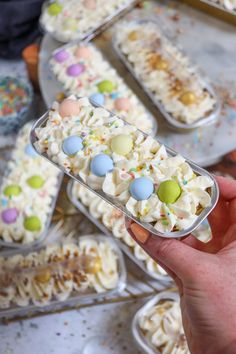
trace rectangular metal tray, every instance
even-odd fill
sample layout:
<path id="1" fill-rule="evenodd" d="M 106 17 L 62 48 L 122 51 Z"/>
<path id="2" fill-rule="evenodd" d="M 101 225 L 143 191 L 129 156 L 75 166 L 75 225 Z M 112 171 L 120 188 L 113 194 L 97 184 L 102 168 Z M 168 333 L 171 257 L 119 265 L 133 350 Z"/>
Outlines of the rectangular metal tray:
<path id="1" fill-rule="evenodd" d="M 41 154 L 34 145 L 37 141 L 36 129 L 40 127 L 45 125 L 48 119 L 49 110 L 42 117 L 38 119 L 32 128 L 30 136 L 32 145 L 33 145 L 37 153 L 44 157 L 60 169 L 66 174 L 100 197 L 125 214 L 129 218 L 133 220 L 139 224 L 150 232 L 155 236 L 159 236 L 167 238 L 179 238 L 187 235 L 197 228 L 200 223 L 204 220 L 213 209 L 218 201 L 219 193 L 218 186 L 214 178 L 209 172 L 195 164 L 195 163 L 186 158 L 185 159 L 192 169 L 197 175 L 207 176 L 209 178 L 213 181 L 213 185 L 210 192 L 212 202 L 210 206 L 205 208 L 198 217 L 191 227 L 181 231 L 161 233 L 154 228 L 150 223 L 141 222 L 138 218 L 134 217 L 122 204 L 117 202 L 116 198 L 111 197 L 103 192 L 102 190 L 96 191 L 94 190 L 81 179 L 81 177 L 74 175 L 67 171 L 61 166 L 51 160 L 45 153 Z M 162 144 L 165 146 L 167 153 L 171 156 L 176 156 L 178 153 Z M 101 107 L 97 105 L 90 101 L 90 104 L 94 107 Z M 125 125 L 131 125 L 123 119 L 118 117 L 123 121 Z M 141 131 L 137 129 L 140 133 L 147 137 L 148 135 Z M 113 113 L 106 110 L 111 116 L 115 116 Z"/>
<path id="2" fill-rule="evenodd" d="M 42 233 L 37 240 L 34 241 L 29 243 L 25 243 L 9 242 L 0 239 L 0 246 L 3 247 L 13 248 L 17 248 L 21 250 L 27 249 L 38 246 L 39 245 L 43 242 L 47 235 L 48 231 L 51 221 L 56 204 L 61 184 L 63 179 L 64 173 L 59 171 L 58 173 L 57 182 L 57 192 L 53 198 L 51 200 L 51 204 L 50 213 L 48 214 L 47 221 L 45 224 L 44 229 Z M 7 166 L 6 169 L 4 173 L 3 178 L 7 178 L 9 172 L 13 169 L 9 169 Z M 8 165 L 11 161 L 11 158 L 8 163 Z M 20 130 L 19 135 L 21 132 Z M 33 121 L 32 124 L 33 126 Z"/>
<path id="3" fill-rule="evenodd" d="M 109 16 L 103 21 L 102 21 L 100 25 L 89 31 L 85 34 L 77 39 L 80 41 L 84 41 L 82 40 L 90 41 L 119 19 L 119 18 L 123 16 L 128 12 L 136 5 L 138 4 L 140 0 L 130 0 L 129 4 L 122 7 L 116 11 L 116 12 Z M 47 30 L 42 22 L 42 20 L 40 16 L 39 23 L 41 28 L 44 33 L 47 33 L 56 40 L 60 42 L 65 43 L 70 42 L 64 38 L 59 34 L 55 31 L 51 32 Z M 47 7 L 50 2 L 50 0 L 46 1 L 43 5 L 42 12 Z"/>
<path id="4" fill-rule="evenodd" d="M 154 137 L 157 133 L 158 129 L 158 124 L 157 120 L 145 106 L 141 101 L 138 96 L 135 95 L 135 94 L 131 88 L 123 81 L 123 83 L 129 90 L 133 92 L 133 94 L 137 99 L 138 100 L 140 105 L 142 105 L 147 114 L 149 119 L 152 124 L 152 130 L 150 134 Z M 54 54 L 63 49 L 66 49 L 75 46 L 79 44 L 81 45 L 84 43 L 77 40 L 76 40 L 62 46 L 58 48 L 52 53 L 51 58 L 55 55 Z M 115 67 L 112 67 L 111 63 L 107 60 L 100 49 L 93 44 L 91 42 L 89 46 L 93 46 L 100 54 L 105 62 L 107 62 L 112 69 L 116 71 L 117 76 L 123 80 L 123 79 L 119 74 Z M 58 80 L 57 76 L 54 74 L 52 66 L 50 62 L 49 63 L 50 71 L 51 71 L 53 75 L 60 84 L 62 85 L 63 89 L 67 95 L 75 94 L 75 92 L 71 92 L 69 89 L 64 89 L 64 86 L 62 82 Z M 84 42 L 85 44 L 86 46 L 86 42 Z"/>
<path id="5" fill-rule="evenodd" d="M 140 317 L 144 315 L 146 311 L 155 306 L 159 301 L 164 300 L 170 300 L 179 301 L 179 295 L 177 292 L 165 291 L 161 292 L 150 300 L 140 309 L 138 311 L 135 315 L 132 322 L 132 333 L 135 340 L 137 344 L 145 353 L 150 354 L 161 354 L 161 352 L 157 350 L 154 346 L 147 342 L 146 338 L 143 335 L 140 329 L 139 325 L 139 321 Z"/>
<path id="6" fill-rule="evenodd" d="M 202 76 L 199 71 L 195 73 L 197 73 L 201 81 L 204 82 L 204 85 L 208 91 L 216 100 L 216 104 L 212 113 L 210 113 L 208 117 L 201 118 L 194 122 L 190 124 L 181 122 L 176 119 L 170 114 L 166 110 L 164 106 L 160 101 L 156 99 L 152 92 L 146 87 L 145 82 L 141 81 L 141 80 L 130 63 L 120 49 L 117 42 L 117 37 L 115 34 L 112 39 L 112 46 L 116 54 L 124 64 L 128 70 L 131 74 L 136 80 L 141 87 L 166 120 L 168 124 L 176 129 L 181 130 L 190 130 L 206 125 L 214 123 L 216 121 L 221 109 L 221 104 L 219 98 L 210 83 L 205 80 Z M 158 22 L 151 19 L 145 19 L 141 20 L 135 20 L 131 22 L 142 23 L 150 22 L 155 23 L 159 30 Z M 169 37 L 165 36 L 162 32 L 163 38 L 168 38 L 168 41 L 172 42 Z M 175 45 L 177 48 L 179 47 Z"/>
<path id="7" fill-rule="evenodd" d="M 68 181 L 67 190 L 67 195 L 73 205 L 87 218 L 96 226 L 106 235 L 115 239 L 116 242 L 124 253 L 146 274 L 152 278 L 159 281 L 167 287 L 168 287 L 173 283 L 171 278 L 167 275 L 166 276 L 164 275 L 158 274 L 154 272 L 149 272 L 146 268 L 144 262 L 136 258 L 134 254 L 132 252 L 129 246 L 124 243 L 114 236 L 112 232 L 99 220 L 101 219 L 97 219 L 91 215 L 88 208 L 81 202 L 75 197 L 73 195 L 73 189 L 75 183 L 77 183 L 73 180 Z"/>
<path id="8" fill-rule="evenodd" d="M 0 308 L 0 319 L 29 316 L 31 316 L 37 313 L 41 313 L 60 310 L 76 306 L 82 304 L 95 302 L 107 296 L 112 296 L 113 294 L 120 293 L 125 289 L 126 285 L 126 269 L 124 260 L 123 255 L 116 243 L 112 239 L 108 239 L 106 236 L 100 235 L 88 235 L 77 238 L 80 240 L 87 239 L 91 239 L 97 241 L 108 241 L 118 256 L 119 276 L 119 280 L 115 289 L 100 293 L 96 293 L 95 291 L 91 291 L 91 293 L 79 294 L 73 294 L 67 299 L 63 301 L 57 300 L 53 300 L 48 304 L 44 306 L 37 306 L 33 304 L 23 307 L 13 305 L 9 308 L 3 309 Z M 34 252 L 38 252 L 46 247 L 36 247 L 30 250 L 25 250 L 21 252 L 15 250 L 2 252 L 0 256 L 5 258 L 14 256 L 18 254 L 26 256 L 28 254 Z"/>

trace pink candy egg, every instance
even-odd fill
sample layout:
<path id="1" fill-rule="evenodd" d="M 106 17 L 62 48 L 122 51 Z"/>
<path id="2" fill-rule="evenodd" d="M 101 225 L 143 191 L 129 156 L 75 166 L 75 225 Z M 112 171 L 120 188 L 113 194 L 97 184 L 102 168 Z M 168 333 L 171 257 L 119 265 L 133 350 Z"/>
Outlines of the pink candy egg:
<path id="1" fill-rule="evenodd" d="M 92 10 L 96 9 L 96 1 L 94 0 L 84 0 L 84 1 L 83 3 L 86 8 Z"/>
<path id="2" fill-rule="evenodd" d="M 59 107 L 59 113 L 63 118 L 65 117 L 69 117 L 78 115 L 80 112 L 80 107 L 77 101 L 75 100 L 70 99 L 66 99 L 62 101 Z"/>
<path id="3" fill-rule="evenodd" d="M 92 54 L 89 48 L 85 47 L 81 47 L 77 48 L 77 49 L 75 53 L 75 56 L 79 59 L 87 59 L 91 58 L 91 54 Z"/>
<path id="4" fill-rule="evenodd" d="M 130 110 L 131 106 L 130 102 L 128 98 L 120 98 L 116 99 L 114 104 L 115 108 L 116 109 L 120 111 L 124 111 L 128 112 Z"/>

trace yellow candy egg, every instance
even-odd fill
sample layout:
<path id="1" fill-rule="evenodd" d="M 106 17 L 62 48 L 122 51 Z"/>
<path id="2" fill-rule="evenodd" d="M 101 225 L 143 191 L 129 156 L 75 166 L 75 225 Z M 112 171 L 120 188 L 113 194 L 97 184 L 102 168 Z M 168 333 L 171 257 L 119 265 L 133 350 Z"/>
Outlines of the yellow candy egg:
<path id="1" fill-rule="evenodd" d="M 183 104 L 188 106 L 189 105 L 195 104 L 196 102 L 196 95 L 191 91 L 187 91 L 185 92 L 181 95 L 179 99 Z"/>
<path id="2" fill-rule="evenodd" d="M 111 147 L 112 151 L 120 155 L 126 156 L 125 155 L 129 154 L 133 147 L 133 142 L 132 138 L 129 135 L 121 134 L 112 138 L 111 143 Z"/>

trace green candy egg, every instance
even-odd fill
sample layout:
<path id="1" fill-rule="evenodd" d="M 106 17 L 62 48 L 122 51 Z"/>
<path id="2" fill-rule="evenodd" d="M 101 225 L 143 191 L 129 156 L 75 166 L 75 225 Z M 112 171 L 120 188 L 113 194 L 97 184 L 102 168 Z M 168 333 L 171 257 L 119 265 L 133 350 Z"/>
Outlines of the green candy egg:
<path id="1" fill-rule="evenodd" d="M 70 18 L 66 19 L 63 23 L 63 29 L 65 30 L 76 31 L 78 27 L 77 22 L 76 20 L 72 18 Z"/>
<path id="2" fill-rule="evenodd" d="M 62 10 L 63 7 L 61 7 L 63 6 L 55 2 L 53 3 L 49 6 L 47 10 L 49 15 L 53 16 L 57 16 Z"/>
<path id="3" fill-rule="evenodd" d="M 36 216 L 29 216 L 31 217 L 26 217 L 24 221 L 24 226 L 26 230 L 31 231 L 40 231 L 42 226 L 41 223 L 40 219 Z"/>
<path id="4" fill-rule="evenodd" d="M 168 180 L 163 182 L 159 185 L 158 191 L 157 189 L 157 194 L 160 200 L 164 203 L 170 204 L 175 203 L 180 196 L 181 192 L 181 189 L 178 183 L 172 180 Z"/>
<path id="5" fill-rule="evenodd" d="M 36 175 L 34 176 L 33 176 L 28 179 L 27 180 L 28 185 L 32 188 L 34 189 L 38 189 L 42 187 L 45 181 L 44 180 L 41 176 Z"/>
<path id="6" fill-rule="evenodd" d="M 22 190 L 20 186 L 15 184 L 14 184 L 7 186 L 4 190 L 4 195 L 9 196 L 7 197 L 18 196 L 21 192 Z"/>
<path id="7" fill-rule="evenodd" d="M 111 93 L 113 91 L 114 87 L 113 83 L 111 81 L 107 80 L 104 80 L 100 82 L 97 86 L 100 93 Z"/>
<path id="8" fill-rule="evenodd" d="M 132 150 L 133 146 L 133 142 L 132 138 L 129 135 L 121 134 L 112 138 L 111 143 L 111 147 L 112 151 L 120 155 L 126 155 Z"/>

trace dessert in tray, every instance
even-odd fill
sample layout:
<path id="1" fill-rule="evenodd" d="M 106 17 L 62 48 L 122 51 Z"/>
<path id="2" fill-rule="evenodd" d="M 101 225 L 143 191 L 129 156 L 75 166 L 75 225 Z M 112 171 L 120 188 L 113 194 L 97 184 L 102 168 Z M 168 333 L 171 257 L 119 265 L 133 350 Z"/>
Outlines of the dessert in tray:
<path id="1" fill-rule="evenodd" d="M 130 123 L 135 125 L 145 132 L 155 136 L 157 124 L 155 119 L 146 109 L 137 97 L 125 83 L 117 72 L 103 56 L 100 50 L 93 45 L 84 43 L 80 44 L 74 44 L 65 46 L 55 51 L 50 61 L 52 71 L 62 85 L 64 90 L 69 94 L 77 94 L 80 96 L 86 96 L 90 97 L 92 101 L 122 116 Z"/>
<path id="2" fill-rule="evenodd" d="M 192 128 L 214 121 L 220 108 L 215 93 L 208 83 L 201 78 L 200 75 L 190 63 L 188 58 L 161 33 L 159 28 L 154 21 L 143 20 L 143 21 L 124 22 L 117 26 L 113 43 L 118 54 L 163 114 L 169 123 L 178 128 Z"/>
<path id="3" fill-rule="evenodd" d="M 72 96 L 59 105 L 56 101 L 51 110 L 38 120 L 32 130 L 31 135 L 31 140 L 36 150 L 68 174 L 97 193 L 147 229 L 156 234 L 167 237 L 181 237 L 194 230 L 212 209 L 217 202 L 218 192 L 216 183 L 209 173 L 162 145 L 156 140 L 101 107 L 94 106 L 86 97 L 77 99 Z"/>
<path id="4" fill-rule="evenodd" d="M 208 1 L 203 0 L 203 2 L 207 2 L 206 3 L 214 5 L 215 4 L 224 9 L 229 10 L 227 11 L 232 11 L 236 12 L 236 0 L 206 0 Z"/>
<path id="5" fill-rule="evenodd" d="M 18 246 L 21 244 L 31 244 L 35 241 L 39 241 L 45 233 L 52 215 L 62 177 L 62 173 L 57 169 L 36 153 L 29 140 L 29 136 L 32 125 L 32 122 L 24 126 L 18 136 L 16 141 L 16 145 L 7 166 L 0 188 L 0 196 L 1 200 L 0 207 L 0 240 L 3 245 L 9 245 Z"/>
<path id="6" fill-rule="evenodd" d="M 58 1 L 48 2 L 43 6 L 42 14 L 40 20 L 42 27 L 56 39 L 63 42 L 68 42 L 75 39 L 82 40 L 86 38 L 91 38 L 97 34 L 101 30 L 103 26 L 111 21 L 123 11 L 135 4 L 135 0 L 56 0 Z"/>
<path id="7" fill-rule="evenodd" d="M 50 244 L 45 247 L 24 255 L 16 253 L 7 256 L 3 254 L 0 258 L 1 269 L 0 274 L 0 308 L 4 309 L 18 307 L 16 306 L 25 307 L 30 305 L 41 306 L 45 306 L 56 301 L 63 301 L 81 295 L 88 295 L 99 293 L 107 293 L 112 290 L 118 289 L 122 271 L 121 257 L 116 246 L 109 240 L 104 237 L 95 236 L 83 236 L 76 241 L 72 240 L 62 243 Z"/>
<path id="8" fill-rule="evenodd" d="M 158 295 L 147 303 L 136 315 L 133 323 L 133 327 L 135 338 L 142 348 L 149 354 L 190 354 L 183 328 L 180 306 L 177 294 L 172 294 L 167 292 L 163 292 Z"/>
<path id="9" fill-rule="evenodd" d="M 82 206 L 86 207 L 86 212 L 85 216 L 89 216 L 90 220 L 94 222 L 95 219 L 97 227 L 99 221 L 103 226 L 100 231 L 105 231 L 104 226 L 107 230 L 107 234 L 112 234 L 120 243 L 122 250 L 132 259 L 147 273 L 152 277 L 159 280 L 164 280 L 170 282 L 170 278 L 162 267 L 160 266 L 135 242 L 126 229 L 125 224 L 125 219 L 123 213 L 118 210 L 80 184 L 74 181 L 71 181 L 68 190 L 68 196 L 75 206 L 83 213 L 84 208 L 79 207 Z"/>

